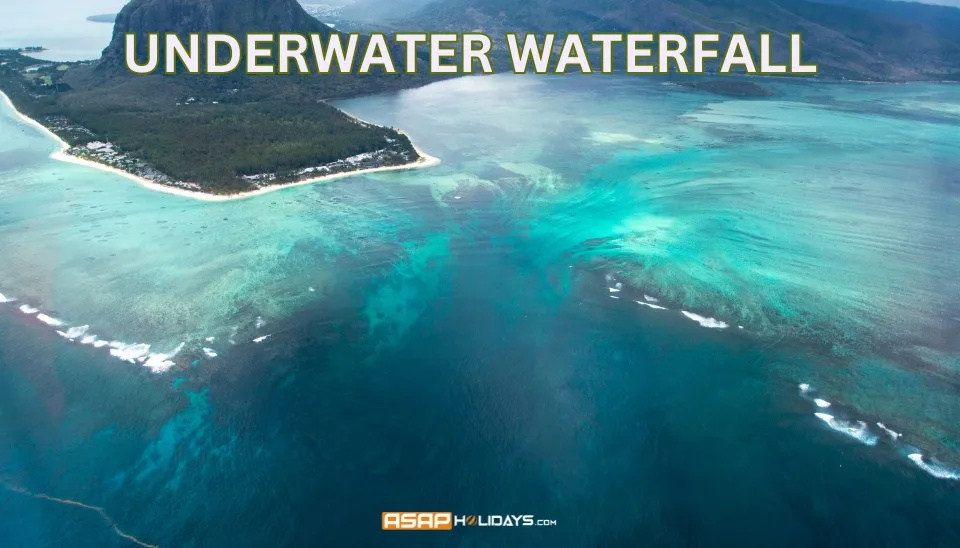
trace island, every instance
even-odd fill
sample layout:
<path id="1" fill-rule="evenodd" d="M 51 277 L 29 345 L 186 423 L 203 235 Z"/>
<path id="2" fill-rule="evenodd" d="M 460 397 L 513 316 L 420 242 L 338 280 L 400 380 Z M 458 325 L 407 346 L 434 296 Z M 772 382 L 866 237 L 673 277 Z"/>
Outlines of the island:
<path id="1" fill-rule="evenodd" d="M 99 15 L 93 15 L 86 18 L 88 21 L 100 23 L 108 23 L 112 24 L 116 21 L 117 14 L 101 14 Z"/>
<path id="2" fill-rule="evenodd" d="M 46 48 L 39 46 L 31 46 L 27 47 L 23 47 L 16 51 L 23 53 L 37 53 L 41 52 L 46 51 Z"/>
<path id="3" fill-rule="evenodd" d="M 774 94 L 771 90 L 765 87 L 741 77 L 733 77 L 727 76 L 720 79 L 701 81 L 680 81 L 670 82 L 674 85 L 693 90 L 724 96 L 742 98 L 760 98 L 773 96 Z"/>

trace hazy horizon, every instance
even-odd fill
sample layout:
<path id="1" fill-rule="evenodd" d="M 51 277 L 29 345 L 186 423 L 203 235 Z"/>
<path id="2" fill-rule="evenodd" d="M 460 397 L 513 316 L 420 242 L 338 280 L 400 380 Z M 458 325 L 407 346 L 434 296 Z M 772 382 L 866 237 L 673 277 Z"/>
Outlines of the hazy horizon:
<path id="1" fill-rule="evenodd" d="M 5 9 L 5 17 L 0 18 L 0 48 L 19 48 L 31 46 L 41 46 L 49 50 L 35 56 L 41 58 L 59 61 L 68 61 L 96 59 L 109 42 L 112 32 L 112 25 L 87 21 L 90 15 L 117 13 L 128 0 L 87 0 L 81 4 L 66 0 L 37 0 L 26 3 L 9 5 Z"/>

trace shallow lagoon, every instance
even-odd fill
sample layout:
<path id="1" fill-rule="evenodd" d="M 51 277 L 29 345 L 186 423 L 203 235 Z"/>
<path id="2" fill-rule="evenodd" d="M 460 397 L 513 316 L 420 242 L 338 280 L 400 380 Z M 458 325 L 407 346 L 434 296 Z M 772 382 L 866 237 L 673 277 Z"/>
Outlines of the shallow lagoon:
<path id="1" fill-rule="evenodd" d="M 340 104 L 353 115 L 401 128 L 444 164 L 429 170 L 355 177 L 234 202 L 206 203 L 151 192 L 121 178 L 46 158 L 55 145 L 4 109 L 0 117 L 0 293 L 17 301 L 0 304 L 0 420 L 0 473 L 10 485 L 103 507 L 124 529 L 159 545 L 254 545 L 276 533 L 282 544 L 349 538 L 318 523 L 315 512 L 364 529 L 361 537 L 377 543 L 376 513 L 390 508 L 447 507 L 459 513 L 533 512 L 558 520 L 557 530 L 456 533 L 465 545 L 528 543 L 610 544 L 640 538 L 673 545 L 737 534 L 742 542 L 766 544 L 823 540 L 867 545 L 873 533 L 912 544 L 955 539 L 957 432 L 958 260 L 960 87 L 935 85 L 875 86 L 773 82 L 776 98 L 745 101 L 694 93 L 646 79 L 496 77 L 459 80 Z M 56 539 L 71 527 L 101 531 L 98 515 L 9 492 L 0 503 Z M 17 309 L 24 304 L 65 323 L 56 329 Z M 6 521 L 29 546 L 38 540 Z M 223 509 L 203 504 L 211 497 L 226 497 Z M 166 514 L 149 501 L 168 501 Z M 250 514 L 260 523 L 237 526 Z"/>

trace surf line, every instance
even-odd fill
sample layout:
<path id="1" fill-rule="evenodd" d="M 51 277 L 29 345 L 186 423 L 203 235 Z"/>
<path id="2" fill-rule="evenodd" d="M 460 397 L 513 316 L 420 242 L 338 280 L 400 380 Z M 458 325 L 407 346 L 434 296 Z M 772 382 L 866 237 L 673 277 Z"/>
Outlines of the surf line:
<path id="1" fill-rule="evenodd" d="M 121 530 L 113 519 L 101 508 L 70 500 L 57 498 L 41 493 L 35 493 L 0 480 L 0 484 L 9 491 L 29 497 L 81 508 L 98 513 L 101 517 L 111 528 L 115 534 L 124 539 L 134 543 L 144 548 L 159 548 L 158 546 L 146 543 L 131 535 L 125 533 Z"/>

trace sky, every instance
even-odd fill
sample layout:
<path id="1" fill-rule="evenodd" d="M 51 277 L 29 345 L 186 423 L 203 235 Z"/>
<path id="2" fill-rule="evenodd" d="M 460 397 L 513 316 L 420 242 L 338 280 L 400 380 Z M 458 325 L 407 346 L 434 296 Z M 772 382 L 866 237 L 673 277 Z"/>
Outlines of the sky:
<path id="1" fill-rule="evenodd" d="M 129 0 L 0 0 L 4 4 L 0 18 L 0 48 L 22 47 L 40 44 L 50 50 L 38 56 L 54 60 L 77 60 L 98 58 L 102 50 L 109 42 L 112 31 L 111 24 L 87 22 L 86 17 L 92 15 L 117 13 Z M 924 0 L 924 3 L 945 5 L 960 7 L 960 0 Z M 346 3 L 348 0 L 301 0 L 301 3 Z"/>
<path id="2" fill-rule="evenodd" d="M 947 6 L 951 6 L 960 8 L 960 0 L 925 0 L 921 2 L 923 3 L 934 4 Z"/>

